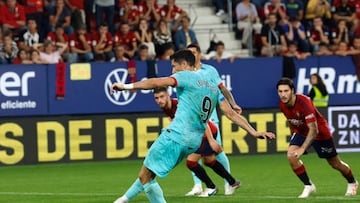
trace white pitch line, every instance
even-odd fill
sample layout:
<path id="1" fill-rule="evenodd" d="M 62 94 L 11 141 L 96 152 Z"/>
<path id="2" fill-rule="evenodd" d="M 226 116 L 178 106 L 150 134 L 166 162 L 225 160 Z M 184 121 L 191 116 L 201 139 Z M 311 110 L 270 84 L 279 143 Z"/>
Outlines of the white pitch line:
<path id="1" fill-rule="evenodd" d="M 116 193 L 61 193 L 41 192 L 0 192 L 0 196 L 3 195 L 13 195 L 34 196 L 116 196 L 120 194 Z M 349 197 L 341 196 L 312 196 L 307 199 L 312 199 L 333 200 L 339 200 L 354 201 L 358 201 L 360 200 L 360 196 L 353 196 Z M 255 196 L 243 195 L 243 194 L 240 196 L 235 198 L 246 199 L 299 199 L 295 196 L 269 196 L 271 195 L 263 196 Z M 176 195 L 170 195 L 172 197 L 178 196 Z M 218 195 L 218 197 L 219 197 L 223 195 Z M 166 196 L 170 197 L 169 196 L 169 195 L 165 195 Z"/>

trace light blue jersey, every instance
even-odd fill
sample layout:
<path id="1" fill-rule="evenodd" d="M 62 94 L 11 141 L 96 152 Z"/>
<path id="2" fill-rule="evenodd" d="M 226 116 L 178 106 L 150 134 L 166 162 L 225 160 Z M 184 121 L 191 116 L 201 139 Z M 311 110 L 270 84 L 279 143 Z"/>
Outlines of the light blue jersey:
<path id="1" fill-rule="evenodd" d="M 200 71 L 204 71 L 203 75 L 204 74 L 205 74 L 207 78 L 211 79 L 218 87 L 221 85 L 222 85 L 222 81 L 216 68 L 211 65 L 207 64 L 202 64 Z M 211 115 L 210 120 L 216 124 L 218 128 L 219 122 L 218 115 L 216 110 L 215 109 Z"/>
<path id="2" fill-rule="evenodd" d="M 169 124 L 168 129 L 177 134 L 171 138 L 176 142 L 183 145 L 197 149 L 200 146 L 203 134 L 205 130 L 207 121 L 209 120 L 211 114 L 217 105 L 220 92 L 215 82 L 208 79 L 207 75 L 202 71 L 181 71 L 171 76 L 176 80 L 177 95 L 179 103 L 178 104 L 174 120 Z"/>

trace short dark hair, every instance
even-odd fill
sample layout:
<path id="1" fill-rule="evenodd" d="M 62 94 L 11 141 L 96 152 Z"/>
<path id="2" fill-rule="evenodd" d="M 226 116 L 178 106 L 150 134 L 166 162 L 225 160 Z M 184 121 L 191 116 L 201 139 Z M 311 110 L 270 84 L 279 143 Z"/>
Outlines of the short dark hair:
<path id="1" fill-rule="evenodd" d="M 224 42 L 222 41 L 218 41 L 216 44 L 216 46 L 225 46 Z"/>
<path id="2" fill-rule="evenodd" d="M 195 43 L 192 43 L 188 45 L 187 48 L 194 48 L 198 51 L 197 52 L 201 53 L 201 50 L 199 44 Z"/>
<path id="3" fill-rule="evenodd" d="M 166 86 L 162 86 L 164 87 L 158 87 L 153 89 L 153 92 L 154 94 L 162 92 L 167 92 L 167 88 L 169 87 Z"/>
<path id="4" fill-rule="evenodd" d="M 294 83 L 290 78 L 284 77 L 282 78 L 278 81 L 276 86 L 278 90 L 278 87 L 281 85 L 287 85 L 292 89 L 294 89 L 295 85 L 294 87 Z"/>
<path id="5" fill-rule="evenodd" d="M 150 48 L 145 44 L 141 44 L 138 49 L 140 52 L 140 50 L 144 50 L 144 49 L 148 50 Z"/>
<path id="6" fill-rule="evenodd" d="M 170 59 L 173 60 L 178 63 L 182 63 L 182 62 L 186 61 L 189 66 L 194 66 L 195 64 L 195 57 L 193 53 L 189 50 L 180 50 L 170 56 Z"/>

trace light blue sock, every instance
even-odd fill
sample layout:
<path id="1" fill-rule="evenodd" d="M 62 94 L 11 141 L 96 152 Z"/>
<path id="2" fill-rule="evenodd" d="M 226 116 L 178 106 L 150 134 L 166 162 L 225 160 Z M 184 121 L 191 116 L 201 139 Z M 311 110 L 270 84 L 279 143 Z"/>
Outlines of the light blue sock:
<path id="1" fill-rule="evenodd" d="M 140 181 L 138 177 L 136 180 L 130 187 L 125 194 L 125 195 L 128 199 L 129 200 L 133 199 L 136 196 L 141 192 L 144 190 L 143 186 Z"/>
<path id="2" fill-rule="evenodd" d="M 160 186 L 155 179 L 151 181 L 150 182 L 143 185 L 144 190 L 147 196 L 151 203 L 166 203 L 166 201 L 164 197 L 163 192 Z"/>
<path id="3" fill-rule="evenodd" d="M 194 172 L 191 172 L 193 177 L 194 185 L 197 184 L 202 184 L 202 181 L 196 176 Z M 202 161 L 200 159 L 198 162 L 199 165 L 202 165 Z"/>
<path id="4" fill-rule="evenodd" d="M 217 155 L 216 156 L 217 161 L 221 163 L 228 172 L 230 173 L 230 164 L 228 159 L 225 153 L 223 152 L 222 152 Z M 219 129 L 218 131 L 217 135 L 216 140 L 221 146 L 222 144 L 222 140 L 221 136 Z M 227 182 L 224 178 L 225 183 L 227 183 Z M 218 129 L 220 128 L 219 127 L 217 124 Z"/>
<path id="5" fill-rule="evenodd" d="M 219 153 L 221 154 L 216 155 L 216 157 L 217 161 L 221 163 L 228 172 L 230 173 L 230 166 L 229 161 L 225 153 L 223 152 Z M 227 182 L 224 178 L 225 183 L 227 183 Z"/>

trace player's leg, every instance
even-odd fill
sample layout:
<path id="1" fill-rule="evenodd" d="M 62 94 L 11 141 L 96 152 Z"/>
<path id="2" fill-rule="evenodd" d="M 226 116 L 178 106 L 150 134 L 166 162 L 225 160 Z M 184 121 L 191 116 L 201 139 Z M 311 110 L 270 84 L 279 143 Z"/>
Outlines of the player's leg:
<path id="1" fill-rule="evenodd" d="M 227 180 L 227 181 L 230 185 L 230 190 L 228 195 L 230 195 L 234 193 L 235 189 L 239 187 L 240 185 L 240 181 L 237 181 L 224 167 L 221 163 L 216 160 L 215 155 L 216 154 L 210 154 L 212 155 L 207 155 L 203 157 L 204 159 L 204 164 L 209 167 L 216 173 L 221 177 Z"/>
<path id="2" fill-rule="evenodd" d="M 317 153 L 320 158 L 325 158 L 331 167 L 339 171 L 344 177 L 347 180 L 348 184 L 347 189 L 345 195 L 348 196 L 356 195 L 358 187 L 358 183 L 354 177 L 352 173 L 352 171 L 348 164 L 342 161 L 338 155 L 336 149 L 333 139 L 329 139 L 327 140 L 315 141 L 313 142 L 313 146 Z"/>
<path id="3" fill-rule="evenodd" d="M 187 162 L 187 166 L 191 171 L 191 172 L 193 179 L 194 183 L 193 187 L 190 191 L 185 194 L 187 196 L 192 196 L 201 194 L 203 190 L 202 187 L 202 180 L 200 180 L 198 176 L 190 169 L 188 164 Z M 202 166 L 201 156 L 198 160 L 197 165 Z M 190 154 L 188 157 L 191 156 Z"/>
<path id="4" fill-rule="evenodd" d="M 191 172 L 193 179 L 194 185 L 192 189 L 187 194 L 186 192 L 186 196 L 192 196 L 198 194 L 200 194 L 202 191 L 202 182 L 197 176 L 194 172 L 191 171 Z M 198 162 L 198 163 L 201 167 L 202 163 L 201 158 Z"/>
<path id="5" fill-rule="evenodd" d="M 290 144 L 287 154 L 287 158 L 291 167 L 293 171 L 303 183 L 304 184 L 304 188 L 303 192 L 299 196 L 299 198 L 307 198 L 308 196 L 316 191 L 315 185 L 312 183 L 308 175 L 305 167 L 303 163 L 299 158 L 295 156 L 294 151 L 298 149 L 301 146 L 305 139 L 304 137 L 297 134 L 295 134 L 291 137 Z"/>
<path id="6" fill-rule="evenodd" d="M 113 202 L 116 203 L 126 203 L 132 199 L 136 196 L 141 192 L 144 190 L 143 185 L 141 183 L 139 178 L 138 177 L 135 181 L 126 192 L 125 194 Z"/>
<path id="7" fill-rule="evenodd" d="M 165 203 L 166 201 L 164 197 L 163 192 L 160 186 L 157 182 L 155 178 L 155 174 L 151 171 L 145 166 L 142 166 L 139 176 L 139 178 L 143 186 L 145 192 L 147 196 L 151 203 Z"/>
<path id="8" fill-rule="evenodd" d="M 191 171 L 195 173 L 198 178 L 206 184 L 207 189 L 206 194 L 209 196 L 214 195 L 217 191 L 216 185 L 213 182 L 207 174 L 203 167 L 202 166 L 198 164 L 198 162 L 201 158 L 201 155 L 199 154 L 193 153 L 188 156 L 186 162 L 187 166 Z M 202 191 L 198 193 L 199 195 Z"/>
<path id="9" fill-rule="evenodd" d="M 222 152 L 216 155 L 217 162 L 218 160 L 230 174 L 230 165 L 229 160 L 224 151 L 222 151 Z M 224 178 L 224 185 L 225 193 L 226 195 L 231 193 L 231 191 L 230 184 Z M 221 134 L 220 131 L 217 132 L 216 140 L 221 146 L 222 144 Z"/>

